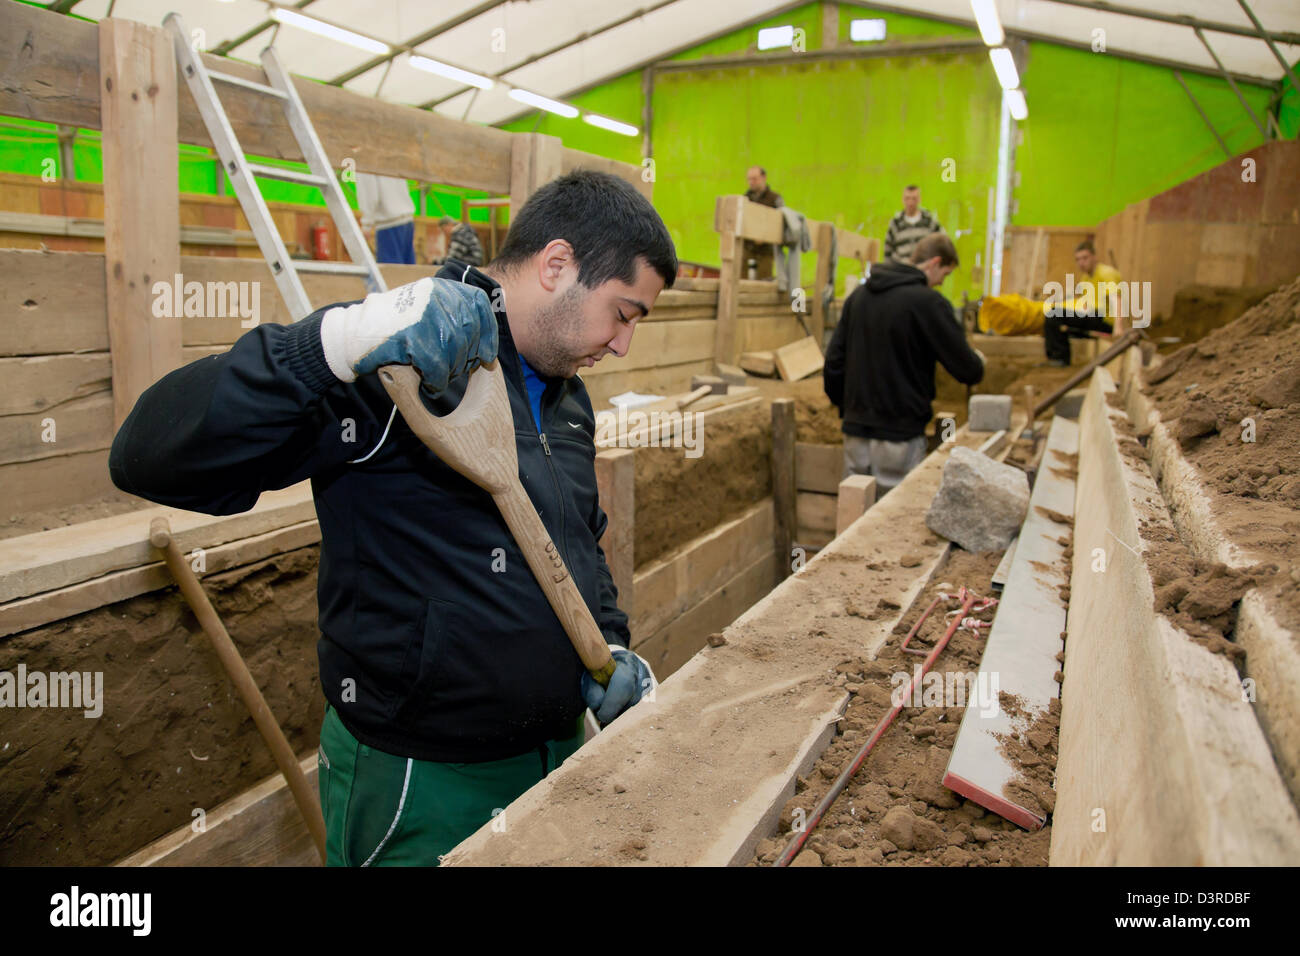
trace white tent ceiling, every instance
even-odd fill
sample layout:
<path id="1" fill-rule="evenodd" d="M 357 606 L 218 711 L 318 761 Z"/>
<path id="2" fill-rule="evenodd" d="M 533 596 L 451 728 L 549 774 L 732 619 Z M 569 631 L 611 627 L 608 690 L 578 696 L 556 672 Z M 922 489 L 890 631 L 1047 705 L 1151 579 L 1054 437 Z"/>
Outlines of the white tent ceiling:
<path id="1" fill-rule="evenodd" d="M 481 74 L 500 77 L 511 85 L 559 99 L 718 36 L 800 5 L 783 0 L 442 0 L 312 0 L 297 4 L 277 0 L 276 4 L 361 34 Z M 1005 30 L 1089 46 L 1097 29 L 1105 30 L 1106 51 L 1152 57 L 1214 71 L 1213 59 L 1191 27 L 1046 0 L 995 0 Z M 389 64 L 376 65 L 343 82 L 344 87 L 390 101 L 419 105 L 441 100 L 435 109 L 450 116 L 488 124 L 499 123 L 529 110 L 508 96 L 502 83 L 483 93 L 417 69 L 398 54 Z M 205 49 L 219 50 L 267 21 L 272 4 L 259 0 L 51 0 L 50 4 L 94 20 L 112 14 L 158 26 L 169 11 L 180 12 L 191 32 L 202 30 Z M 274 42 L 289 70 L 300 75 L 330 82 L 375 60 L 376 55 L 286 24 L 280 26 Z M 1276 83 L 1284 70 L 1262 39 L 1205 29 L 1205 35 L 1228 71 Z M 1254 29 L 1238 0 L 1121 0 L 1121 6 Z M 1300 34 L 1300 3 L 1295 0 L 1246 0 L 1267 31 Z M 882 8 L 974 24 L 969 0 L 889 0 Z M 234 57 L 254 62 L 273 34 L 269 28 L 227 50 Z M 1277 45 L 1290 64 L 1300 58 L 1300 45 Z M 639 126 L 639 115 L 613 117 Z"/>

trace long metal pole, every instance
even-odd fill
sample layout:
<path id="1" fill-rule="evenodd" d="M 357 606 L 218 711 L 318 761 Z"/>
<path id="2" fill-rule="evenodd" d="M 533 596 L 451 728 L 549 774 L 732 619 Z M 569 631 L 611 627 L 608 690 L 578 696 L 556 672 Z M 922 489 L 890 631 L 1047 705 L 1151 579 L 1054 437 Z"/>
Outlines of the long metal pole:
<path id="1" fill-rule="evenodd" d="M 1265 31 L 1261 23 L 1245 0 L 1237 0 L 1240 6 L 1258 30 L 1260 38 L 1263 39 L 1290 79 L 1294 89 L 1300 92 L 1300 81 L 1289 63 L 1278 50 L 1271 35 Z M 1300 44 L 1300 39 L 1293 38 L 1285 41 L 1294 44 Z"/>
<path id="2" fill-rule="evenodd" d="M 1222 137 L 1219 133 L 1206 113 L 1185 82 L 1180 72 L 1175 69 L 1172 74 L 1183 89 L 1207 127 L 1212 133 L 1226 155 L 1231 158 L 1233 154 Z"/>
<path id="3" fill-rule="evenodd" d="M 1242 106 L 1250 116 L 1262 136 L 1268 139 L 1268 132 L 1266 127 L 1259 119 L 1257 115 L 1246 100 L 1242 92 L 1205 36 L 1201 28 L 1197 27 L 1195 33 L 1206 49 L 1218 67 Z"/>

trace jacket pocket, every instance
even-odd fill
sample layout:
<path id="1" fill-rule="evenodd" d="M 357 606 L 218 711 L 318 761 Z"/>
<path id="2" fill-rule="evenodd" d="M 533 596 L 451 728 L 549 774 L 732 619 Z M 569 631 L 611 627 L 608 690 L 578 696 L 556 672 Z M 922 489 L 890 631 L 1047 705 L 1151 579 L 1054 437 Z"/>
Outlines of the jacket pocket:
<path id="1" fill-rule="evenodd" d="M 401 683 L 404 693 L 397 705 L 395 715 L 399 719 L 405 719 L 420 712 L 429 695 L 435 691 L 439 675 L 447 650 L 447 635 L 455 616 L 455 604 L 438 599 L 428 599 L 419 639 L 412 641 L 403 666 Z"/>

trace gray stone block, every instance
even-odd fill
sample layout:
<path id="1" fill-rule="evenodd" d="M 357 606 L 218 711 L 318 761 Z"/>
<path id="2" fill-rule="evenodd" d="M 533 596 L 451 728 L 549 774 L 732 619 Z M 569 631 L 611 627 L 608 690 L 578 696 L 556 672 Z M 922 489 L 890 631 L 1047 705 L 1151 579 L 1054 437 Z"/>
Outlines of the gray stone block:
<path id="1" fill-rule="evenodd" d="M 1012 397 L 1008 395 L 972 395 L 969 401 L 968 414 L 968 429 L 973 432 L 995 432 L 1011 428 Z"/>
<path id="2" fill-rule="evenodd" d="M 1018 532 L 1026 516 L 1030 499 L 1030 490 L 1025 473 L 1018 468 L 1000 463 L 967 447 L 956 447 L 943 467 L 940 486 L 925 518 L 928 529 L 973 552 L 1004 549 Z"/>

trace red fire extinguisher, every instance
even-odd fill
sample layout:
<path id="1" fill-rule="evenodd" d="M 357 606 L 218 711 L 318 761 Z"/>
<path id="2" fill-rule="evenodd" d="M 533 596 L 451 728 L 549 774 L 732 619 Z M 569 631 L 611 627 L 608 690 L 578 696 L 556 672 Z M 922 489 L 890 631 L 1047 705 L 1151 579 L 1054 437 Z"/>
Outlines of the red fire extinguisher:
<path id="1" fill-rule="evenodd" d="M 313 258 L 317 260 L 326 260 L 331 259 L 331 245 L 329 229 L 324 223 L 318 221 L 311 227 L 311 234 Z"/>

